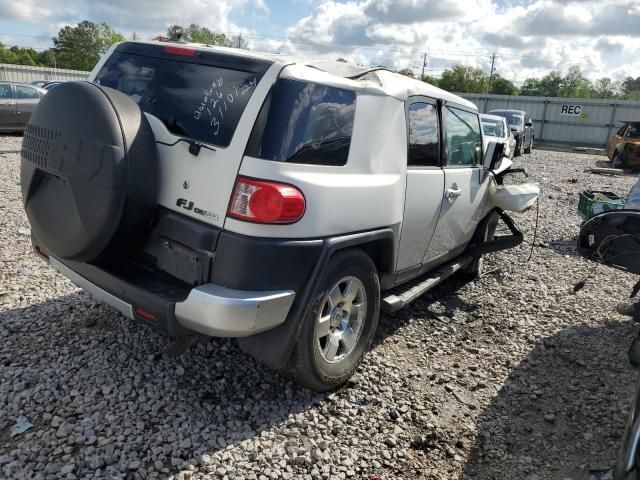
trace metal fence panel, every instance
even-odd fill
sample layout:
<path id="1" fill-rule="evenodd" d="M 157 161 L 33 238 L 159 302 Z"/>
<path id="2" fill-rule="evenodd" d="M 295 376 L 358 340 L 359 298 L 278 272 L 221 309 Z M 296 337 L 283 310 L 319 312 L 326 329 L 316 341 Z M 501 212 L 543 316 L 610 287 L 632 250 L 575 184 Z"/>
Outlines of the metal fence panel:
<path id="1" fill-rule="evenodd" d="M 508 109 L 525 110 L 530 114 L 533 120 L 536 143 L 546 143 L 575 146 L 605 147 L 609 140 L 618 128 L 622 125 L 621 121 L 640 121 L 640 102 L 611 99 L 588 99 L 541 97 L 529 97 L 477 94 L 458 94 L 475 103 L 483 114 L 495 109 Z M 579 113 L 572 112 L 568 113 L 567 108 L 577 105 L 581 107 Z"/>
<path id="2" fill-rule="evenodd" d="M 0 81 L 7 81 L 25 83 L 29 83 L 42 80 L 47 81 L 62 81 L 85 80 L 89 73 L 82 71 L 30 66 L 7 64 L 0 64 Z"/>

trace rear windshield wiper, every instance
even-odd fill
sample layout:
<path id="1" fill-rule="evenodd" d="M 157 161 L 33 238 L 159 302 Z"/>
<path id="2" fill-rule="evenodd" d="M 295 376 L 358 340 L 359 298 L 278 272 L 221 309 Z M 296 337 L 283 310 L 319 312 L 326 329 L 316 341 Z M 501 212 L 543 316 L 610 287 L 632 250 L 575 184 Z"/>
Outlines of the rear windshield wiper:
<path id="1" fill-rule="evenodd" d="M 303 146 L 285 161 L 292 162 L 305 163 L 305 157 L 311 157 L 316 153 L 323 153 L 328 151 L 335 150 L 342 147 L 349 146 L 351 139 L 349 136 L 342 136 L 329 139 L 318 141 L 320 142 L 309 142 Z"/>

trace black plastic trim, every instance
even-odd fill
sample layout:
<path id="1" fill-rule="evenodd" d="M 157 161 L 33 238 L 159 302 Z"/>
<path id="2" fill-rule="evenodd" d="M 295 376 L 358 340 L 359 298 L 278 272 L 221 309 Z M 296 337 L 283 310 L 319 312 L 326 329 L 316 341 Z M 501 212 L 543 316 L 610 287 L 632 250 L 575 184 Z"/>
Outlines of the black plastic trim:
<path id="1" fill-rule="evenodd" d="M 151 292 L 143 286 L 133 284 L 97 266 L 91 264 L 74 262 L 66 260 L 59 260 L 66 266 L 92 283 L 131 305 L 135 307 L 140 307 L 154 315 L 158 321 L 145 320 L 136 315 L 135 317 L 141 320 L 146 324 L 171 336 L 182 336 L 191 333 L 179 324 L 175 316 L 175 302 L 164 298 Z"/>
<path id="2" fill-rule="evenodd" d="M 319 259 L 323 248 L 323 240 L 298 240 L 251 237 L 226 231 L 219 235 L 216 255 L 210 278 L 211 282 L 228 288 L 261 291 L 284 290 L 299 290 L 303 287 Z"/>
<path id="3" fill-rule="evenodd" d="M 376 230 L 329 238 L 323 240 L 320 255 L 312 271 L 304 285 L 296 294 L 294 303 L 284 323 L 273 329 L 258 335 L 239 339 L 240 348 L 258 361 L 274 369 L 283 369 L 289 360 L 299 334 L 302 323 L 309 313 L 312 303 L 312 299 L 319 286 L 324 274 L 324 268 L 328 263 L 331 256 L 337 251 L 354 247 L 363 247 L 372 242 L 382 241 L 391 248 L 391 252 L 395 252 L 395 234 L 393 228 L 384 228 Z M 388 264 L 394 265 L 393 257 Z"/>

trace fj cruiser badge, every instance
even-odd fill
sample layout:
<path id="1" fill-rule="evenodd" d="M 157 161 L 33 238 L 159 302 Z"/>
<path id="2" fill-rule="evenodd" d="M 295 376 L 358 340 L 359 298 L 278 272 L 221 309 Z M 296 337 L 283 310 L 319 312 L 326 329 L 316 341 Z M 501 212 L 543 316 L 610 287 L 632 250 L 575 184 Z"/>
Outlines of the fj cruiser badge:
<path id="1" fill-rule="evenodd" d="M 217 214 L 207 211 L 201 209 L 197 207 L 195 207 L 194 202 L 183 198 L 179 198 L 176 203 L 177 206 L 189 211 L 193 211 L 195 213 L 204 216 L 213 220 L 217 222 L 219 220 L 219 216 Z"/>

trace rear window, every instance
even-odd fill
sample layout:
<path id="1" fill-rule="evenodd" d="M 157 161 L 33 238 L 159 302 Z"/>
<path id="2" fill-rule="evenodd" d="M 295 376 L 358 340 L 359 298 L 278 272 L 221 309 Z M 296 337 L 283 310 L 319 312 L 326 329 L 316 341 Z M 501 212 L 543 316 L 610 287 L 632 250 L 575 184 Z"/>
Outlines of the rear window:
<path id="1" fill-rule="evenodd" d="M 499 137 L 503 137 L 505 136 L 504 132 L 503 123 L 495 120 L 482 119 L 482 125 L 484 134 L 490 136 Z"/>
<path id="2" fill-rule="evenodd" d="M 281 79 L 276 82 L 263 106 L 255 125 L 248 144 L 246 154 L 250 156 L 273 161 L 322 165 L 341 166 L 346 164 L 351 140 L 355 111 L 356 95 L 353 91 L 312 83 L 287 79 Z"/>
<path id="3" fill-rule="evenodd" d="M 261 77 L 260 73 L 244 71 L 150 56 L 116 52 L 98 73 L 94 83 L 116 89 L 128 95 L 139 104 L 143 111 L 158 118 L 172 133 L 218 146 L 225 147 L 229 145 L 242 114 Z"/>

